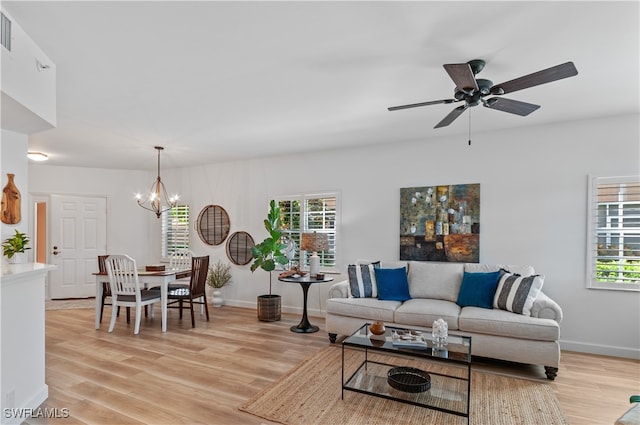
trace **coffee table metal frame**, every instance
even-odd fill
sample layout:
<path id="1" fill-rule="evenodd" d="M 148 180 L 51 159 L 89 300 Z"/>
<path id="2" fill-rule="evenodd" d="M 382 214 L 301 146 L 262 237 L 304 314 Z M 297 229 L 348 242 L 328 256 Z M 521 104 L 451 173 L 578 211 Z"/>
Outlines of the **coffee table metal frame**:
<path id="1" fill-rule="evenodd" d="M 408 330 L 412 329 L 391 327 L 387 326 L 383 341 L 381 337 L 372 341 L 369 329 L 370 324 L 366 323 L 342 342 L 342 400 L 346 390 L 397 401 L 460 416 L 466 417 L 469 424 L 470 410 L 471 380 L 471 337 L 466 336 L 450 335 L 447 339 L 447 345 L 440 348 L 435 346 L 430 334 L 424 333 L 428 348 L 409 348 L 394 346 L 391 339 L 393 331 Z M 466 376 L 455 376 L 446 372 L 426 371 L 432 376 L 431 389 L 422 394 L 417 394 L 404 393 L 394 389 L 386 382 L 387 393 L 368 388 L 361 383 L 374 378 L 379 383 L 383 377 L 386 381 L 386 370 L 399 365 L 392 363 L 394 359 L 408 358 L 429 363 L 434 362 L 444 362 L 460 370 L 466 369 Z M 455 394 L 464 400 L 464 409 L 456 410 L 436 405 L 439 397 L 432 395 L 438 391 L 439 384 L 450 384 L 449 393 L 452 388 L 461 387 L 461 382 L 466 391 Z M 360 350 L 364 355 L 364 359 L 353 373 L 345 380 L 345 349 Z M 369 358 L 369 351 L 385 354 L 385 362 L 376 361 Z"/>

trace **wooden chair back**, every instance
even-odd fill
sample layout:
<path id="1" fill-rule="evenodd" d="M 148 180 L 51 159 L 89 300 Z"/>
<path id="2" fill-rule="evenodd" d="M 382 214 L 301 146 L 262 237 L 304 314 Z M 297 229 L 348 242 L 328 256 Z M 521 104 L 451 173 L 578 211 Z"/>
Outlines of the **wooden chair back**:
<path id="1" fill-rule="evenodd" d="M 127 255 L 111 255 L 105 260 L 105 264 L 109 279 L 112 294 L 123 295 L 135 295 L 138 300 L 140 297 L 140 286 L 137 271 L 136 261 Z"/>
<path id="2" fill-rule="evenodd" d="M 197 298 L 205 294 L 206 282 L 209 266 L 209 256 L 202 256 L 198 257 L 192 257 L 191 266 L 190 288 L 191 298 Z"/>
<path id="3" fill-rule="evenodd" d="M 191 267 L 191 263 L 192 253 L 190 250 L 178 250 L 173 253 L 170 258 L 170 262 L 169 266 L 171 270 L 187 270 Z"/>

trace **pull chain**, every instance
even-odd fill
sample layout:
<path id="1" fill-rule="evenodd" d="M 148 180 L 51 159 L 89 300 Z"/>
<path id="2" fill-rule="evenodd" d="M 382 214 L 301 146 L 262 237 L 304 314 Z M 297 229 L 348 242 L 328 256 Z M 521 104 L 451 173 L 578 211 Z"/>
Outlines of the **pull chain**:
<path id="1" fill-rule="evenodd" d="M 469 111 L 468 117 L 469 115 L 469 136 L 468 145 L 471 146 L 471 108 Z"/>

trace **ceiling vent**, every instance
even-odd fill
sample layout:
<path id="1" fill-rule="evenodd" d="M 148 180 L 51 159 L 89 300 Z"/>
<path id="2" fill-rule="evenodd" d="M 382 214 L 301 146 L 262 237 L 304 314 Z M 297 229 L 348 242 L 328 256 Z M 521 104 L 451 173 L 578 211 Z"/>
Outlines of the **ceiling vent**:
<path id="1" fill-rule="evenodd" d="M 0 12 L 1 16 L 0 21 L 0 44 L 4 47 L 9 51 L 11 51 L 11 21 L 4 14 Z"/>

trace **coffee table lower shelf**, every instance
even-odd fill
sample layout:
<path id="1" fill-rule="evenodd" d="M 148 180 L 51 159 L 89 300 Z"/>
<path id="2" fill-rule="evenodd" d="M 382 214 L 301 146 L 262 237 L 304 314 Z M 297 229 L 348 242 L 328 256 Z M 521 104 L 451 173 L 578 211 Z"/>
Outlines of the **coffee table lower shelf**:
<path id="1" fill-rule="evenodd" d="M 468 400 L 468 379 L 453 377 L 431 371 L 428 371 L 432 385 L 427 391 L 414 393 L 402 391 L 394 388 L 388 383 L 387 376 L 389 370 L 398 365 L 368 360 L 364 360 L 358 368 L 342 385 L 342 396 L 344 400 L 344 391 L 351 391 L 400 402 L 464 417 L 469 421 Z"/>

